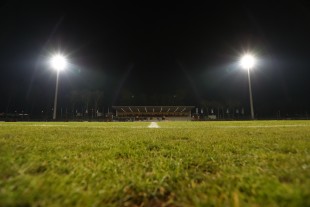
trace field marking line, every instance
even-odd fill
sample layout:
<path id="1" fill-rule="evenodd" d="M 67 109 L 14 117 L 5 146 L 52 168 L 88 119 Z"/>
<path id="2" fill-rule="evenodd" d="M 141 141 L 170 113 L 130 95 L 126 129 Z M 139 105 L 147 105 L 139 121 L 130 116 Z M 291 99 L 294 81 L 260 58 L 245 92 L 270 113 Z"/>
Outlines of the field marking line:
<path id="1" fill-rule="evenodd" d="M 147 127 L 150 128 L 160 128 L 160 126 L 155 122 L 151 122 L 149 126 Z"/>
<path id="2" fill-rule="evenodd" d="M 1 124 L 0 122 L 0 127 L 2 126 L 6 127 L 7 126 L 14 126 L 31 127 L 59 127 L 64 128 L 62 127 L 75 128 L 89 128 L 104 129 L 121 128 L 140 128 L 142 129 L 146 127 L 147 126 L 76 126 L 72 125 L 56 124 L 25 124 L 21 125 L 17 124 Z"/>
<path id="3" fill-rule="evenodd" d="M 193 127 L 189 126 L 183 127 L 185 126 L 160 126 L 155 122 L 151 122 L 148 128 L 154 128 L 175 129 L 181 129 L 179 128 L 186 129 L 191 129 L 212 128 L 228 128 L 226 129 L 233 128 L 277 128 L 284 127 L 282 128 L 297 127 L 310 127 L 310 125 L 306 124 L 297 124 L 267 125 L 227 125 L 222 126 L 218 125 L 197 126 L 193 126 Z M 38 124 L 25 124 L 21 125 L 17 124 L 8 124 L 0 123 L 0 127 L 11 126 L 32 127 L 58 127 L 79 128 L 84 128 L 82 127 L 89 128 L 95 128 L 99 129 L 112 128 L 142 128 L 140 129 L 145 128 L 145 124 L 143 127 L 142 125 L 138 126 L 119 126 L 121 125 L 115 126 L 106 126 L 102 125 L 94 126 L 86 126 L 88 125 L 82 126 L 78 126 L 67 124 L 69 125 L 63 124 L 44 124 L 46 123 Z"/>
<path id="4" fill-rule="evenodd" d="M 310 126 L 310 125 L 300 124 L 294 124 L 292 125 L 257 125 L 241 126 L 236 125 L 220 126 L 215 126 L 218 128 L 272 128 L 287 127 L 303 127 Z"/>
<path id="5" fill-rule="evenodd" d="M 19 126 L 24 127 L 22 126 L 27 126 L 34 127 L 32 126 L 45 127 L 67 127 L 71 125 L 58 124 L 60 125 L 56 124 L 21 124 L 23 125 L 15 124 L 0 124 L 0 126 Z"/>
<path id="6" fill-rule="evenodd" d="M 310 125 L 304 124 L 293 124 L 291 125 L 247 125 L 240 125 L 242 126 L 236 125 L 230 125 L 222 126 L 218 125 L 210 126 L 192 126 L 194 127 L 188 126 L 185 127 L 181 126 L 162 126 L 159 128 L 170 129 L 194 129 L 211 128 L 228 128 L 226 129 L 233 128 L 277 128 L 284 127 L 282 128 L 299 127 L 310 127 Z"/>

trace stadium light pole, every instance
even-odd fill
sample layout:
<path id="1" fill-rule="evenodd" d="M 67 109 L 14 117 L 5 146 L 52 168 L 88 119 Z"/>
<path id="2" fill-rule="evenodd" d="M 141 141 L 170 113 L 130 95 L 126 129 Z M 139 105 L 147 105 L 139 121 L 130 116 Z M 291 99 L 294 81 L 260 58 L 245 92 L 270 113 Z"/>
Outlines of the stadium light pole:
<path id="1" fill-rule="evenodd" d="M 55 95 L 54 102 L 53 119 L 54 120 L 56 119 L 57 105 L 58 87 L 59 79 L 59 75 L 60 71 L 64 70 L 65 69 L 67 65 L 67 61 L 65 57 L 61 54 L 56 54 L 52 56 L 50 60 L 51 67 L 57 71 L 56 84 Z"/>
<path id="2" fill-rule="evenodd" d="M 252 91 L 251 86 L 250 71 L 254 66 L 256 61 L 254 56 L 250 54 L 246 54 L 241 58 L 240 62 L 242 67 L 247 70 L 248 74 L 248 78 L 249 92 L 250 100 L 251 116 L 252 121 L 254 118 L 254 109 L 253 104 Z"/>

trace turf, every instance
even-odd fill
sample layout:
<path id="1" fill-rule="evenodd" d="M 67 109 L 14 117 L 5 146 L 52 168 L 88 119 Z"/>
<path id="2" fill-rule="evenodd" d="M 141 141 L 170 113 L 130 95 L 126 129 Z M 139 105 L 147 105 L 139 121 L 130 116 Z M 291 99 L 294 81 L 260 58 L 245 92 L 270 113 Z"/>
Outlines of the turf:
<path id="1" fill-rule="evenodd" d="M 146 128 L 150 123 L 145 122 L 125 123 L 30 123 L 0 123 L 0 206 L 193 206 L 310 206 L 310 121 L 246 121 L 244 122 L 158 122 L 159 128 Z"/>

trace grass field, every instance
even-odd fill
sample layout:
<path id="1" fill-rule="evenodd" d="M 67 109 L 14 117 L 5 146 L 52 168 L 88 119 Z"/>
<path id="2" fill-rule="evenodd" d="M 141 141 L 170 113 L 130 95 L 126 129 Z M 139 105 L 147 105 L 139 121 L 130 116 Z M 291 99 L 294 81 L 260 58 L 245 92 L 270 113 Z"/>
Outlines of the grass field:
<path id="1" fill-rule="evenodd" d="M 148 122 L 123 123 L 56 123 L 50 122 L 0 123 L 0 206 L 17 206 L 21 207 L 36 206 L 236 206 L 310 206 L 310 121 L 247 121 L 242 122 L 158 122 L 159 128 L 148 128 Z"/>

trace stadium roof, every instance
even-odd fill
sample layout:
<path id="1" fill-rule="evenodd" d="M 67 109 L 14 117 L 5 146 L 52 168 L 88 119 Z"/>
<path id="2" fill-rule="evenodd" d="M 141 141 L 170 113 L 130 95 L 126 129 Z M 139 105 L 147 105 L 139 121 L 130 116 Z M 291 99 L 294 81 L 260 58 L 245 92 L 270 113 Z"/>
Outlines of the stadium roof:
<path id="1" fill-rule="evenodd" d="M 195 106 L 112 106 L 112 108 L 117 110 L 118 112 L 123 113 L 168 113 L 186 113 L 191 111 L 194 107 Z"/>

